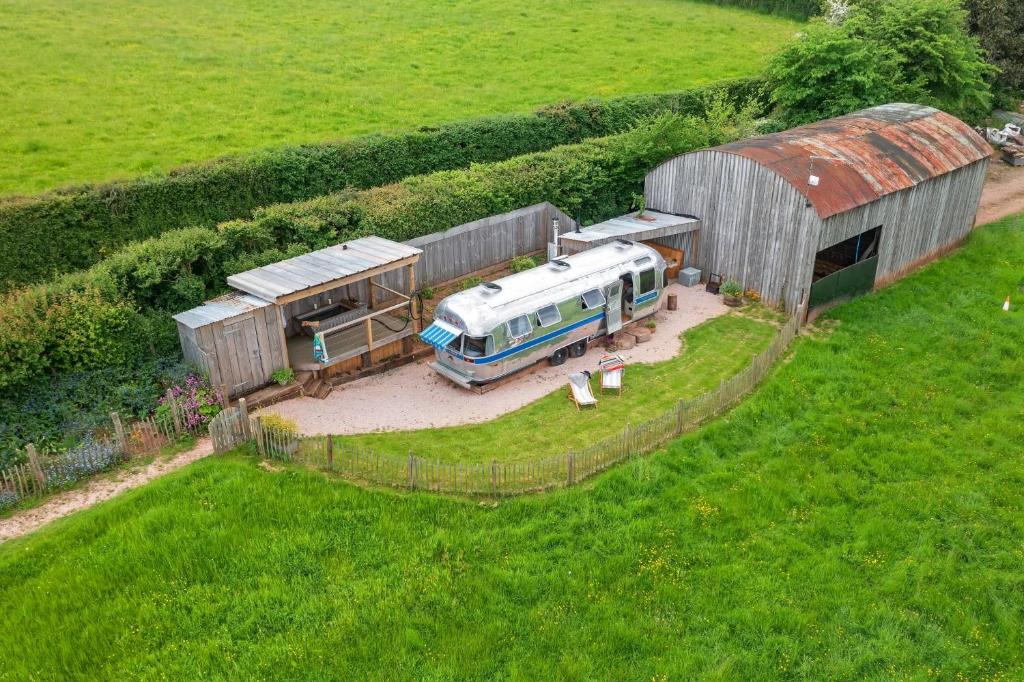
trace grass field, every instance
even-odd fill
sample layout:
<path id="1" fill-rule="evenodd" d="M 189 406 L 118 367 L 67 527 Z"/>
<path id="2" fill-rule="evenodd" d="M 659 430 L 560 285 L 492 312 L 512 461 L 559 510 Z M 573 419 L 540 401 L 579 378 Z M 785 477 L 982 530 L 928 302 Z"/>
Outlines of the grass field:
<path id="1" fill-rule="evenodd" d="M 626 423 L 639 424 L 650 420 L 672 409 L 680 398 L 693 398 L 717 386 L 721 380 L 730 378 L 750 363 L 751 357 L 767 347 L 778 330 L 767 322 L 731 314 L 709 321 L 684 333 L 685 350 L 672 360 L 651 364 L 630 366 L 623 396 L 598 393 L 599 409 L 579 411 L 568 399 L 566 390 L 558 390 L 520 409 L 489 422 L 457 427 L 367 434 L 335 438 L 340 447 L 355 446 L 401 456 L 413 451 L 419 457 L 448 461 L 514 461 L 562 454 L 620 432 Z M 596 390 L 599 382 L 596 376 L 592 382 Z"/>
<path id="2" fill-rule="evenodd" d="M 799 339 L 791 356 L 750 399 L 730 414 L 649 458 L 636 459 L 575 489 L 488 505 L 449 499 L 364 490 L 296 468 L 274 473 L 243 457 L 213 458 L 0 549 L 0 676 L 49 678 L 580 679 L 1021 679 L 1024 675 L 1024 353 L 1024 310 L 1000 311 L 1001 298 L 1024 287 L 1024 216 L 983 228 L 961 252 L 882 292 L 834 310 L 821 332 Z"/>
<path id="3" fill-rule="evenodd" d="M 0 173 L 0 193 L 38 191 L 62 183 L 127 176 L 260 147 L 331 139 L 353 134 L 415 127 L 485 114 L 522 111 L 562 99 L 669 90 L 757 72 L 768 54 L 798 29 L 798 23 L 754 13 L 679 0 L 584 0 L 577 2 L 474 0 L 391 0 L 345 3 L 326 0 L 246 2 L 87 0 L 70 4 L 56 0 L 0 0 Z"/>

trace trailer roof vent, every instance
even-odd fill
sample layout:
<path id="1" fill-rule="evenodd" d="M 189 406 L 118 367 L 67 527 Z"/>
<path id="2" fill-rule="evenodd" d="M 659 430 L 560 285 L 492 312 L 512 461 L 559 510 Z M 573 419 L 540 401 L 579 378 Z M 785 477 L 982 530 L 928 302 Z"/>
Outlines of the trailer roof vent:
<path id="1" fill-rule="evenodd" d="M 502 287 L 496 283 L 490 282 L 484 282 L 479 285 L 485 293 L 490 294 L 495 294 L 501 291 Z"/>
<path id="2" fill-rule="evenodd" d="M 632 247 L 634 243 L 626 239 L 618 238 L 614 242 L 619 248 L 623 248 Z"/>
<path id="3" fill-rule="evenodd" d="M 556 269 L 563 270 L 569 268 L 570 264 L 566 261 L 562 259 L 551 259 L 550 264 Z"/>

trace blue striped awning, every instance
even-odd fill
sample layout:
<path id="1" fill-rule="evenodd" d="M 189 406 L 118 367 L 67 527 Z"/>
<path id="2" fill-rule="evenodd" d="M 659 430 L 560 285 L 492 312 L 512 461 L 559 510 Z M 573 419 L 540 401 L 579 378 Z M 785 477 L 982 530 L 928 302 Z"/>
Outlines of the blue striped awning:
<path id="1" fill-rule="evenodd" d="M 426 343 L 439 349 L 443 349 L 454 339 L 462 333 L 463 331 L 452 325 L 440 320 L 435 320 L 435 322 L 419 334 L 421 340 Z"/>

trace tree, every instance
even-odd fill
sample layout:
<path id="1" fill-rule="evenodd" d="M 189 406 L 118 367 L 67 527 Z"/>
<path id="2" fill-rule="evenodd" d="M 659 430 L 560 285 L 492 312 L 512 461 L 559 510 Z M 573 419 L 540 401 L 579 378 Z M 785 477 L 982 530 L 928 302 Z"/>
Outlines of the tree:
<path id="1" fill-rule="evenodd" d="M 966 32 L 966 12 L 953 0 L 862 0 L 836 21 L 813 20 L 805 33 L 775 56 L 768 69 L 773 99 L 785 124 L 794 125 L 889 102 L 906 101 L 931 105 L 970 120 L 990 111 L 992 94 L 987 80 L 996 70 L 985 62 L 978 41 Z"/>
<path id="2" fill-rule="evenodd" d="M 996 80 L 998 85 L 1007 90 L 1013 91 L 1020 95 L 1024 94 L 1024 3 L 1019 0 L 967 0 L 966 5 L 969 12 L 968 26 L 972 34 L 978 37 L 981 47 L 987 52 L 989 61 L 1002 70 Z"/>
<path id="3" fill-rule="evenodd" d="M 912 99 L 918 94 L 905 82 L 897 54 L 892 50 L 851 34 L 844 26 L 836 26 L 820 21 L 812 21 L 805 33 L 775 56 L 768 69 L 772 100 L 777 105 L 783 124 L 797 125 L 839 115 L 884 102 Z"/>

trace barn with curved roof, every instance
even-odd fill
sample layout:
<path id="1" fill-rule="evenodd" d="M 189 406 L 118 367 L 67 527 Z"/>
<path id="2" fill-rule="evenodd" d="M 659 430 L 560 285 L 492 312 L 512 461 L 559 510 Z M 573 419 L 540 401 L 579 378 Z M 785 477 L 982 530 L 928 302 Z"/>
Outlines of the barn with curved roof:
<path id="1" fill-rule="evenodd" d="M 933 108 L 909 104 L 888 104 L 769 135 L 747 139 L 675 157 L 652 170 L 645 179 L 646 206 L 657 211 L 694 216 L 701 221 L 699 249 L 686 259 L 702 269 L 706 278 L 712 274 L 738 281 L 744 288 L 757 290 L 768 303 L 782 303 L 792 312 L 805 300 L 813 307 L 868 290 L 892 280 L 957 245 L 972 229 L 991 149 L 975 131 L 959 119 Z"/>

